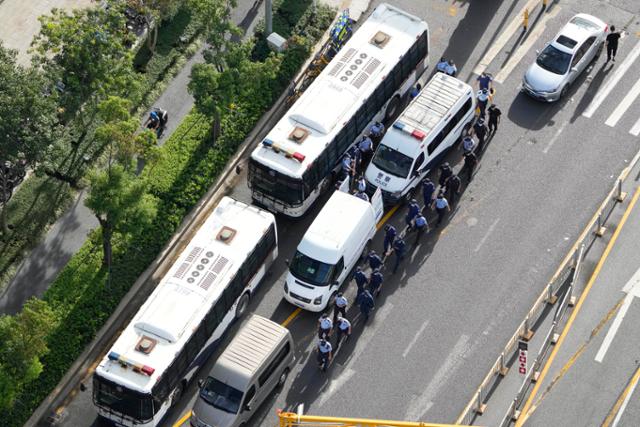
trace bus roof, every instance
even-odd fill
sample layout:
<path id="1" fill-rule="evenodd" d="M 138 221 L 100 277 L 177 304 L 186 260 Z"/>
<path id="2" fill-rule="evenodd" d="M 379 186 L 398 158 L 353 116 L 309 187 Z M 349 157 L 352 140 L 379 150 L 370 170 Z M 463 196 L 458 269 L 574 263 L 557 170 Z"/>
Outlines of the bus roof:
<path id="1" fill-rule="evenodd" d="M 98 375 L 136 391 L 148 393 L 191 336 L 211 307 L 216 302 L 247 256 L 276 220 L 272 214 L 225 196 L 202 225 L 148 298 L 102 360 L 96 370 Z"/>
<path id="2" fill-rule="evenodd" d="M 252 153 L 253 159 L 288 176 L 300 177 L 310 164 L 318 157 L 374 90 L 428 27 L 424 21 L 395 7 L 383 3 L 379 5 L 328 65 L 270 132 L 265 139 Z M 276 150 L 264 144 L 275 144 L 280 150 Z M 300 137 L 293 139 L 296 130 Z"/>
<path id="3" fill-rule="evenodd" d="M 254 314 L 241 329 L 217 360 L 211 372 L 211 376 L 242 391 L 246 390 L 258 368 L 264 365 L 265 361 L 288 335 L 288 329 L 268 319 Z"/>

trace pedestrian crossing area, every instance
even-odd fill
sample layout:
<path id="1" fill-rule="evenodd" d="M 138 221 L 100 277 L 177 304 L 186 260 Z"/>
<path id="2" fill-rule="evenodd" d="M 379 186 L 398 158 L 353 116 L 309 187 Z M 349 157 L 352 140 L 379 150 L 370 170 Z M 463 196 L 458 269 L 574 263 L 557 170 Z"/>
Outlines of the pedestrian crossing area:
<path id="1" fill-rule="evenodd" d="M 624 23 L 626 17 L 614 16 L 607 16 L 608 10 L 590 11 L 606 22 L 621 22 L 622 36 L 618 50 L 617 62 L 605 63 L 606 51 L 583 73 L 587 76 L 583 79 L 578 78 L 572 88 L 572 96 L 582 111 L 577 111 L 577 115 L 600 122 L 609 127 L 624 128 L 624 131 L 636 137 L 640 136 L 640 33 L 637 28 L 631 28 L 635 20 L 631 19 Z M 535 22 L 524 32 L 522 28 L 522 11 L 519 12 L 489 46 L 473 70 L 471 81 L 475 82 L 475 77 L 486 71 L 492 74 L 496 85 L 504 85 L 505 89 L 502 93 L 510 92 L 512 86 L 519 87 L 525 71 L 535 59 L 537 54 L 556 34 L 559 29 L 577 12 L 560 3 L 555 3 L 553 7 L 536 11 Z M 523 4 L 523 10 L 535 10 L 540 1 L 530 0 Z"/>

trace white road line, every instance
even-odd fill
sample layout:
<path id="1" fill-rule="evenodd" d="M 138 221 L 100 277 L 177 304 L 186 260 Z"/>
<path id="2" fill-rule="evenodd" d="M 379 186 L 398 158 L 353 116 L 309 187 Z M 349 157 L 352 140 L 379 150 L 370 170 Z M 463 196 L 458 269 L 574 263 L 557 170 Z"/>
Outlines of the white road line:
<path id="1" fill-rule="evenodd" d="M 521 27 L 522 19 L 525 9 L 532 10 L 539 1 L 540 0 L 530 0 L 513 19 L 498 38 L 498 39 L 493 42 L 491 47 L 483 57 L 473 71 L 474 74 L 479 75 L 484 71 L 502 49 L 516 31 Z"/>
<path id="2" fill-rule="evenodd" d="M 629 392 L 625 398 L 615 417 L 611 427 L 617 427 L 618 424 L 623 414 L 630 399 L 633 394 L 638 383 L 638 381 L 636 381 L 631 388 Z"/>
<path id="3" fill-rule="evenodd" d="M 489 228 L 477 246 L 474 250 L 474 252 L 478 252 L 489 236 L 494 230 L 499 221 L 498 217 L 494 222 Z"/>
<path id="4" fill-rule="evenodd" d="M 591 118 L 597 109 L 602 103 L 640 54 L 640 41 L 639 41 L 622 63 L 619 68 L 615 69 L 613 76 L 603 85 L 582 115 L 583 117 Z"/>
<path id="5" fill-rule="evenodd" d="M 419 337 L 424 331 L 428 325 L 430 320 L 426 320 L 417 332 L 412 340 L 403 352 L 402 357 L 405 358 L 411 349 L 417 341 Z"/>
<path id="6" fill-rule="evenodd" d="M 634 125 L 629 132 L 631 134 L 635 136 L 639 136 L 640 134 L 640 119 L 638 119 L 638 120 Z"/>
<path id="7" fill-rule="evenodd" d="M 322 393 L 319 402 L 320 407 L 326 403 L 347 381 L 356 372 L 353 366 L 362 353 L 367 347 L 372 338 L 376 335 L 377 330 L 383 323 L 392 310 L 393 304 L 385 301 L 385 304 L 371 315 L 370 324 L 366 325 L 364 330 L 361 335 L 357 338 L 357 342 L 354 350 L 345 366 L 345 369 L 338 375 L 330 380 L 329 384 Z M 311 357 L 315 357 L 314 350 L 317 342 L 313 341 L 312 348 L 309 352 Z"/>
<path id="8" fill-rule="evenodd" d="M 414 397 L 410 403 L 404 418 L 409 421 L 416 421 L 420 419 L 424 413 L 428 411 L 433 404 L 433 400 L 436 396 L 439 388 L 446 379 L 453 374 L 455 370 L 463 359 L 463 355 L 469 351 L 469 335 L 462 335 L 457 342 L 448 357 L 440 367 L 429 383 L 424 391 L 420 396 Z"/>
<path id="9" fill-rule="evenodd" d="M 629 308 L 634 296 L 629 293 L 625 298 L 623 303 L 616 316 L 600 348 L 595 357 L 594 361 L 601 363 L 603 360 Z"/>
<path id="10" fill-rule="evenodd" d="M 640 94 L 640 79 L 634 84 L 631 90 L 624 98 L 609 117 L 605 123 L 607 125 L 611 127 L 615 126 L 619 120 L 631 105 L 634 101 Z"/>
<path id="11" fill-rule="evenodd" d="M 531 48 L 537 40 L 544 32 L 547 22 L 558 14 L 561 8 L 557 6 L 549 12 L 544 15 L 541 20 L 533 30 L 527 35 L 527 39 L 519 46 L 514 54 L 510 57 L 508 61 L 495 77 L 494 80 L 499 83 L 503 83 L 526 54 Z"/>
<path id="12" fill-rule="evenodd" d="M 563 122 L 547 145 L 543 150 L 543 153 L 546 154 L 550 149 L 559 137 L 561 133 L 567 125 L 570 122 L 566 121 L 564 122 Z"/>

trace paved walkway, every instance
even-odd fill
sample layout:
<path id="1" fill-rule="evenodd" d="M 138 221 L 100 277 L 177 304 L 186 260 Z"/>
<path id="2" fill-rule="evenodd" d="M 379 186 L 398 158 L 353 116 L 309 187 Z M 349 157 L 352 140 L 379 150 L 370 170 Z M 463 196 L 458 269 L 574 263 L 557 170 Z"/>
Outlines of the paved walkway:
<path id="1" fill-rule="evenodd" d="M 0 2 L 0 39 L 5 47 L 18 50 L 18 63 L 25 65 L 30 65 L 30 57 L 27 52 L 33 38 L 40 31 L 40 24 L 38 17 L 49 13 L 53 8 L 64 9 L 71 9 L 85 7 L 92 4 L 93 0 L 5 0 Z"/>

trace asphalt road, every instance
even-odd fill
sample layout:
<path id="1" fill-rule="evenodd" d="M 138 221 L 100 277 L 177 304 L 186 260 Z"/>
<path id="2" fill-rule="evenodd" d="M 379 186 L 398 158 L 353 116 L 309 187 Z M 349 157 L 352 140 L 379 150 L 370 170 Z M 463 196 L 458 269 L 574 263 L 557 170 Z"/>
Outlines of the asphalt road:
<path id="1" fill-rule="evenodd" d="M 638 41 L 639 25 L 635 20 L 631 2 L 564 1 L 553 5 L 533 23 L 539 10 L 533 9 L 531 17 L 532 28 L 529 37 L 500 36 L 517 16 L 526 1 L 428 2 L 408 0 L 390 2 L 423 17 L 431 26 L 431 64 L 442 56 L 455 59 L 463 79 L 471 78 L 473 70 L 493 45 L 502 46 L 488 63 L 487 71 L 499 76 L 500 69 L 512 69 L 497 86 L 496 102 L 504 112 L 500 129 L 481 159 L 481 166 L 448 223 L 415 248 L 395 277 L 387 271 L 383 292 L 372 319 L 364 327 L 353 307 L 347 314 L 355 320 L 353 338 L 343 347 L 326 375 L 317 371 L 313 355 L 316 314 L 301 312 L 288 325 L 297 344 L 297 364 L 283 390 L 262 406 L 252 421 L 253 425 L 274 425 L 276 408 L 293 409 L 302 403 L 306 414 L 449 422 L 455 420 L 488 369 L 606 193 L 619 172 L 637 151 L 637 138 L 628 133 L 640 116 L 640 105 L 632 102 L 615 126 L 605 126 L 605 121 L 633 86 L 640 72 L 640 60 L 633 63 L 590 119 L 581 115 L 600 89 L 612 79 L 623 60 Z M 518 93 L 521 76 L 539 48 L 576 12 L 591 13 L 616 24 L 629 22 L 630 34 L 621 43 L 617 65 L 603 67 L 602 59 L 578 81 L 567 99 L 553 105 L 543 105 Z M 280 256 L 251 306 L 252 311 L 283 323 L 295 310 L 282 299 L 282 285 L 286 269 L 284 259 L 290 257 L 304 232 L 320 208 L 320 203 L 303 219 L 295 222 L 279 219 Z M 67 409 L 64 425 L 90 425 L 96 420 L 88 392 L 80 394 Z M 197 394 L 193 385 L 164 423 L 168 427 L 183 418 Z M 234 188 L 233 197 L 251 201 L 244 179 Z M 388 220 L 397 225 L 404 223 L 402 209 Z M 460 162 L 460 153 L 455 151 L 449 161 Z M 353 301 L 354 288 L 350 285 L 347 296 Z M 538 24 L 545 24 L 541 32 L 534 31 Z"/>

